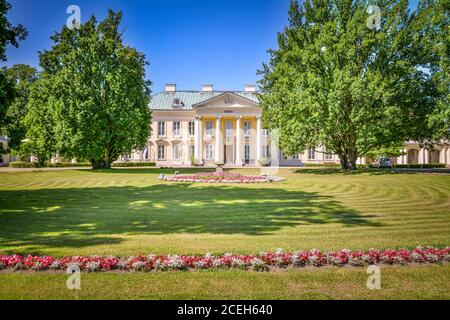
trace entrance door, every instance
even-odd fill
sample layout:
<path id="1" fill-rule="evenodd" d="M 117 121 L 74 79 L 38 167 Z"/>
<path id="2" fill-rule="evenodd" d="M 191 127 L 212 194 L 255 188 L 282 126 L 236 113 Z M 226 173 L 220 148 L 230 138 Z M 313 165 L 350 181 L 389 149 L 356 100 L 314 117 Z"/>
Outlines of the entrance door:
<path id="1" fill-rule="evenodd" d="M 245 144 L 245 148 L 244 153 L 245 164 L 250 164 L 250 146 L 249 144 Z"/>
<path id="2" fill-rule="evenodd" d="M 232 165 L 234 164 L 234 150 L 233 145 L 225 145 L 224 148 L 224 154 L 225 164 Z"/>
<path id="3" fill-rule="evenodd" d="M 226 120 L 225 123 L 225 135 L 224 152 L 224 156 L 225 164 L 230 164 L 230 165 L 234 164 L 234 139 L 233 124 L 231 120 Z"/>

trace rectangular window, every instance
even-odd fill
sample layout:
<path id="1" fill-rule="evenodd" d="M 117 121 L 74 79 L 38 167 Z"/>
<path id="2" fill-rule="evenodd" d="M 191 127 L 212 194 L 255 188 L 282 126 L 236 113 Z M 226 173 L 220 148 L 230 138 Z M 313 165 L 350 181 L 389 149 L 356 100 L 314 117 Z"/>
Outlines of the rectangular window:
<path id="1" fill-rule="evenodd" d="M 177 161 L 181 159 L 181 148 L 180 144 L 174 144 L 173 147 L 173 159 Z"/>
<path id="2" fill-rule="evenodd" d="M 179 121 L 175 121 L 174 123 L 173 121 L 173 136 L 178 137 L 182 136 L 181 135 L 181 125 Z"/>
<path id="3" fill-rule="evenodd" d="M 267 137 L 269 134 L 269 130 L 267 129 L 262 129 L 262 135 L 263 137 Z"/>
<path id="4" fill-rule="evenodd" d="M 299 155 L 297 154 L 296 153 L 293 157 L 294 160 L 299 160 Z"/>
<path id="5" fill-rule="evenodd" d="M 206 144 L 205 147 L 205 156 L 206 160 L 212 160 L 213 158 L 213 145 L 211 144 Z"/>
<path id="6" fill-rule="evenodd" d="M 245 137 L 249 137 L 250 135 L 251 126 L 251 122 L 249 121 L 244 121 L 244 135 Z"/>
<path id="7" fill-rule="evenodd" d="M 333 159 L 333 155 L 330 153 L 326 153 L 325 156 L 325 160 L 332 160 Z"/>
<path id="8" fill-rule="evenodd" d="M 189 130 L 189 134 L 190 136 L 194 136 L 195 134 L 195 122 L 189 122 L 188 128 Z"/>
<path id="9" fill-rule="evenodd" d="M 163 121 L 159 121 L 158 124 L 158 136 L 161 137 L 165 136 L 165 122 Z"/>
<path id="10" fill-rule="evenodd" d="M 213 122 L 211 121 L 206 121 L 206 135 L 208 136 L 212 136 L 213 134 Z"/>
<path id="11" fill-rule="evenodd" d="M 308 160 L 314 160 L 316 159 L 315 154 L 315 149 L 313 148 L 308 148 Z"/>
<path id="12" fill-rule="evenodd" d="M 158 145 L 158 160 L 165 160 L 165 145 Z"/>

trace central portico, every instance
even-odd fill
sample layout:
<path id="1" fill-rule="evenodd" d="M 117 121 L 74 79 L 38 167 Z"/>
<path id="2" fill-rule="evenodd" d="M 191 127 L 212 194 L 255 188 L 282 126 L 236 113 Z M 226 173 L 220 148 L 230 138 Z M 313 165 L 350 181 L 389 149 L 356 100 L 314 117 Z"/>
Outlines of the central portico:
<path id="1" fill-rule="evenodd" d="M 152 158 L 161 165 L 189 165 L 193 163 L 200 165 L 224 164 L 232 166 L 259 165 L 261 159 L 268 156 L 268 136 L 267 131 L 262 129 L 261 112 L 258 103 L 255 86 L 247 85 L 243 91 L 214 91 L 212 85 L 204 85 L 201 91 L 177 91 L 175 85 L 166 85 L 166 90 L 153 98 L 151 106 L 153 114 L 152 134 L 150 138 L 147 153 L 148 158 Z"/>
<path id="2" fill-rule="evenodd" d="M 261 120 L 260 110 L 257 104 L 232 92 L 226 92 L 218 96 L 192 106 L 195 112 L 195 146 L 194 157 L 206 163 L 210 162 L 241 166 L 245 164 L 250 165 L 256 165 L 261 158 L 261 143 L 262 139 Z"/>

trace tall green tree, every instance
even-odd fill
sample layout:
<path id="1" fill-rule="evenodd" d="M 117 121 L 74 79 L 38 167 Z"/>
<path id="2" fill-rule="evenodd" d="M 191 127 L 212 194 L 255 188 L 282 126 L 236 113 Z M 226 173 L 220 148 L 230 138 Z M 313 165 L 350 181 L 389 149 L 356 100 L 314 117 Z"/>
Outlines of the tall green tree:
<path id="1" fill-rule="evenodd" d="M 0 61 L 6 61 L 6 49 L 9 44 L 17 48 L 19 41 L 24 40 L 27 35 L 26 29 L 21 25 L 14 26 L 7 20 L 7 13 L 10 11 L 11 7 L 10 3 L 4 0 L 0 0 Z M 14 82 L 9 79 L 3 70 L 0 74 L 0 134 L 5 134 L 4 129 L 6 122 L 6 116 L 9 106 L 16 96 L 16 92 L 14 88 Z M 0 144 L 0 153 L 3 153 L 2 148 L 2 144 Z"/>
<path id="2" fill-rule="evenodd" d="M 426 26 L 424 39 L 419 43 L 424 61 L 429 63 L 429 67 L 432 79 L 437 88 L 438 96 L 436 103 L 437 107 L 434 113 L 430 114 L 426 132 L 422 134 L 419 138 L 424 145 L 443 144 L 449 144 L 450 142 L 450 57 L 450 2 L 447 0 L 435 1 L 431 6 L 428 2 L 423 2 L 419 3 L 420 10 L 419 12 L 422 16 L 422 20 L 431 21 Z M 416 30 L 422 30 L 424 25 L 416 25 Z"/>
<path id="3" fill-rule="evenodd" d="M 35 156 L 40 166 L 42 166 L 57 152 L 55 131 L 56 125 L 54 117 L 54 111 L 53 106 L 55 102 L 51 94 L 54 89 L 54 85 L 50 79 L 46 75 L 41 75 L 39 79 L 33 83 L 29 97 L 27 107 L 27 111 L 23 123 L 27 129 L 25 142 L 21 146 L 21 152 Z"/>
<path id="4" fill-rule="evenodd" d="M 144 55 L 135 49 L 124 45 L 122 35 L 119 30 L 122 14 L 109 11 L 108 16 L 100 22 L 93 16 L 78 29 L 70 29 L 64 26 L 61 32 L 57 33 L 51 38 L 54 42 L 52 49 L 40 53 L 40 64 L 43 70 L 43 79 L 37 81 L 36 90 L 40 91 L 30 103 L 29 108 L 38 116 L 37 109 L 44 105 L 44 109 L 51 114 L 49 125 L 54 126 L 47 132 L 54 132 L 54 151 L 66 158 L 77 158 L 90 159 L 93 168 L 110 168 L 112 164 L 120 155 L 130 153 L 133 148 L 141 148 L 146 142 L 150 132 L 151 114 L 148 105 L 150 97 L 149 82 L 145 80 L 145 67 L 147 63 Z M 37 133 L 30 131 L 29 139 L 35 142 Z"/>
<path id="5" fill-rule="evenodd" d="M 14 84 L 14 88 L 16 93 L 15 98 L 8 108 L 5 119 L 5 123 L 3 132 L 8 136 L 9 140 L 8 148 L 14 150 L 18 150 L 23 139 L 25 139 L 26 129 L 24 122 L 30 91 L 30 87 L 37 77 L 37 70 L 30 66 L 22 64 L 17 64 L 9 68 L 4 68 L 3 71 L 7 78 Z"/>
<path id="6" fill-rule="evenodd" d="M 407 0 L 305 0 L 302 4 L 292 1 L 289 13 L 289 25 L 278 36 L 278 49 L 270 51 L 270 63 L 263 65 L 260 97 L 265 123 L 270 129 L 278 129 L 280 136 L 280 146 L 286 154 L 296 153 L 306 148 L 324 144 L 328 151 L 339 155 L 343 169 L 355 169 L 357 159 L 379 148 L 390 148 L 410 139 L 418 139 L 425 135 L 432 115 L 442 114 L 437 102 L 441 95 L 434 77 L 440 67 L 435 63 L 439 58 L 437 54 L 427 56 L 426 52 L 433 52 L 427 41 L 430 30 L 436 27 L 437 22 L 430 19 L 425 10 L 437 6 L 437 2 L 432 0 L 420 5 L 416 11 L 409 12 Z"/>

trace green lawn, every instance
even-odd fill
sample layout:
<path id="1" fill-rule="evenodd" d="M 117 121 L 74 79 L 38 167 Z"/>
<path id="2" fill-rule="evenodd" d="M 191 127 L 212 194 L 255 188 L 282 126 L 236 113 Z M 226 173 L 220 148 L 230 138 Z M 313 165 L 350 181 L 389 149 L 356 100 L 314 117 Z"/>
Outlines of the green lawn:
<path id="1" fill-rule="evenodd" d="M 68 290 L 66 286 L 67 276 L 63 274 L 41 273 L 21 273 L 0 274 L 0 299 L 355 299 L 450 299 L 450 266 L 431 265 L 414 267 L 385 267 L 381 269 L 381 290 L 370 290 L 366 288 L 367 276 L 365 269 L 340 269 L 336 268 L 289 270 L 278 272 L 261 273 L 242 271 L 203 271 L 156 273 L 133 273 L 129 274 L 119 273 L 81 274 L 81 290 Z"/>
<path id="2" fill-rule="evenodd" d="M 158 181 L 159 169 L 117 169 L 110 171 L 71 170 L 15 173 L 0 172 L 0 253 L 47 254 L 56 256 L 73 255 L 115 255 L 156 254 L 255 253 L 283 248 L 287 251 L 316 248 L 327 250 L 347 248 L 356 249 L 399 247 L 413 247 L 420 244 L 425 245 L 446 246 L 450 244 L 450 174 L 391 174 L 372 171 L 353 174 L 331 173 L 319 170 L 283 170 L 278 174 L 287 178 L 286 182 L 261 185 L 177 184 Z M 328 270 L 313 271 L 300 270 L 263 274 L 237 272 L 135 275 L 85 275 L 94 284 L 104 279 L 115 282 L 124 288 L 128 284 L 158 281 L 153 285 L 169 288 L 180 281 L 191 281 L 197 286 L 217 291 L 204 293 L 204 297 L 215 298 L 216 293 L 224 297 L 258 297 L 258 283 L 268 282 L 268 289 L 303 278 L 320 282 L 317 287 L 298 287 L 300 292 L 289 294 L 289 290 L 271 294 L 261 290 L 261 297 L 301 298 L 305 292 L 310 292 L 311 297 L 343 298 L 345 293 L 335 294 L 331 288 L 341 283 L 331 275 L 338 274 L 349 279 L 358 274 L 366 277 L 364 270 L 347 269 L 342 271 Z M 426 276 L 437 283 L 450 283 L 448 266 L 429 266 L 425 267 L 399 267 L 389 269 L 399 286 L 388 292 L 401 294 L 406 275 L 410 274 L 421 280 L 409 283 L 412 290 L 408 297 L 426 297 L 443 296 L 437 291 L 421 292 Z M 38 285 L 42 280 L 48 283 L 48 298 L 58 293 L 56 280 L 66 275 L 44 274 L 2 274 L 0 276 L 0 298 L 23 296 L 28 298 L 32 292 L 20 292 L 20 287 Z M 117 292 L 108 294 L 99 287 L 83 291 L 82 297 L 116 297 Z M 136 290 L 138 297 L 187 297 L 168 290 L 150 294 Z M 242 293 L 234 293 L 229 285 L 235 281 L 245 283 Z M 362 291 L 354 291 L 353 297 L 371 298 L 371 293 Z M 70 292 L 61 293 L 61 298 L 70 298 Z M 387 290 L 377 297 L 390 297 Z M 253 168 L 239 172 L 258 173 Z M 329 277 L 335 285 L 325 285 Z M 193 290 L 192 297 L 201 293 Z M 183 289 L 186 296 L 191 293 Z M 125 297 L 136 297 L 131 293 Z"/>

